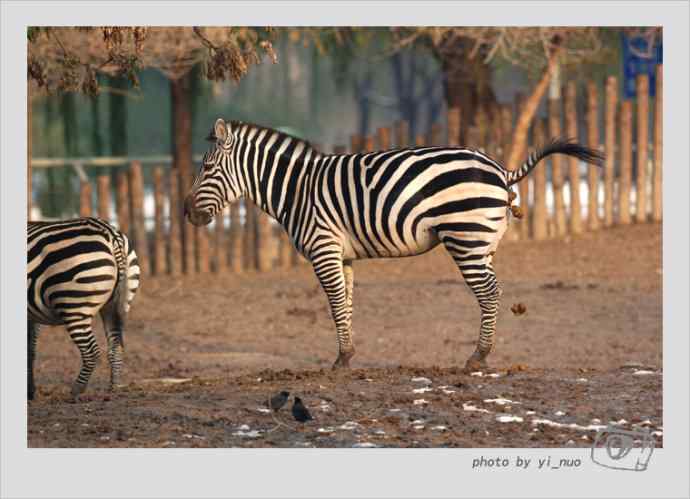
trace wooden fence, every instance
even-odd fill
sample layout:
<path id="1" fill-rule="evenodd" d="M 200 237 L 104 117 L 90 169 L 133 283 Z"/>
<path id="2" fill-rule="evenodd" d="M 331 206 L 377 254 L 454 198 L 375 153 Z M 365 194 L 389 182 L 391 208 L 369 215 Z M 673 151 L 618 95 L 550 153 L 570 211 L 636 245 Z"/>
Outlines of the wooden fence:
<path id="1" fill-rule="evenodd" d="M 649 108 L 647 76 L 637 77 L 637 100 L 622 100 L 617 96 L 619 84 L 615 77 L 608 77 L 600 91 L 594 81 L 581 88 L 569 81 L 562 90 L 562 98 L 549 99 L 547 117 L 534 119 L 530 137 L 530 147 L 542 145 L 550 138 L 565 135 L 605 152 L 607 159 L 603 169 L 586 166 L 577 159 L 558 156 L 549 158 L 517 186 L 519 196 L 515 203 L 520 205 L 526 217 L 513 220 L 506 236 L 508 240 L 531 239 L 539 240 L 604 229 L 616 225 L 662 220 L 662 68 L 658 65 L 653 113 Z M 144 216 L 144 183 L 141 164 L 135 161 L 117 174 L 115 186 L 111 186 L 111 175 L 100 175 L 96 181 L 96 197 L 90 181 L 83 181 L 81 188 L 81 215 L 92 215 L 94 198 L 98 217 L 114 220 L 110 208 L 114 205 L 119 225 L 135 242 L 143 274 L 176 275 L 215 272 L 265 271 L 272 268 L 294 266 L 304 261 L 295 251 L 282 228 L 252 204 L 243 200 L 226 209 L 211 227 L 193 228 L 182 218 L 182 196 L 178 178 L 173 169 L 154 166 L 151 177 L 154 205 L 153 229 L 147 231 Z M 432 126 L 430 134 L 411 137 L 408 124 L 403 121 L 379 129 L 371 136 L 352 135 L 349 146 L 335 146 L 333 152 L 356 152 L 414 145 L 460 145 L 460 120 L 466 119 L 457 108 L 448 110 L 446 123 Z M 511 132 L 523 99 L 518 95 L 513 106 L 501 105 L 477 118 L 462 142 L 482 150 L 504 162 L 511 146 Z M 578 116 L 577 93 L 586 104 L 583 116 Z M 587 187 L 587 198 L 581 202 L 581 187 Z M 579 126 L 584 121 L 586 133 L 578 137 Z M 113 190 L 116 202 L 109 201 Z"/>

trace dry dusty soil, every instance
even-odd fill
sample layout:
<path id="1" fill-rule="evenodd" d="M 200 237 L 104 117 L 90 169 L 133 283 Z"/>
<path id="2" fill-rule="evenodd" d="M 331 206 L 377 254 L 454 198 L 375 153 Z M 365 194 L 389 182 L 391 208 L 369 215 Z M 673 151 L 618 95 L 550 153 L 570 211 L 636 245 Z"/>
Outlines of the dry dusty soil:
<path id="1" fill-rule="evenodd" d="M 115 393 L 107 392 L 108 366 L 105 360 L 98 367 L 81 403 L 68 402 L 69 386 L 79 367 L 79 355 L 63 328 L 44 328 L 39 339 L 37 365 L 37 399 L 28 405 L 28 443 L 30 447 L 449 447 L 589 447 L 599 426 L 615 421 L 624 429 L 648 428 L 659 447 L 662 443 L 662 294 L 661 225 L 640 225 L 587 234 L 572 239 L 537 242 L 503 242 L 496 257 L 496 271 L 504 287 L 495 351 L 489 358 L 489 371 L 467 374 L 461 370 L 477 339 L 479 314 L 477 303 L 442 248 L 416 258 L 355 262 L 354 324 L 356 352 L 350 371 L 330 371 L 336 352 L 335 336 L 326 301 L 308 265 L 268 273 L 193 277 L 178 281 L 148 278 L 134 304 L 125 338 L 125 386 Z M 315 420 L 300 425 L 291 418 L 290 403 L 274 416 L 261 407 L 267 397 L 283 389 L 304 399 Z M 509 308 L 522 302 L 527 312 L 516 316 Z M 96 329 L 101 347 L 105 347 L 100 323 Z"/>

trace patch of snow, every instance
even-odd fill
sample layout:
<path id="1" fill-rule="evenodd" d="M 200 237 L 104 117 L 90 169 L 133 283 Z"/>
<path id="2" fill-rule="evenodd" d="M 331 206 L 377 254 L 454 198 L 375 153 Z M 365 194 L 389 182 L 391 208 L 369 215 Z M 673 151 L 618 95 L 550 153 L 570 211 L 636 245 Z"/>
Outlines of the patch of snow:
<path id="1" fill-rule="evenodd" d="M 270 409 L 263 407 L 258 407 L 256 410 L 261 413 L 269 413 L 271 412 Z"/>
<path id="2" fill-rule="evenodd" d="M 490 411 L 482 408 L 479 408 L 470 404 L 464 403 L 462 408 L 466 411 L 470 411 L 486 413 L 490 413 Z"/>
<path id="3" fill-rule="evenodd" d="M 438 425 L 434 426 L 430 429 L 437 431 L 446 431 L 447 429 L 447 427 L 443 425 Z"/>
<path id="4" fill-rule="evenodd" d="M 650 375 L 657 374 L 657 372 L 648 370 L 637 370 L 632 373 L 634 375 Z"/>
<path id="5" fill-rule="evenodd" d="M 575 442 L 571 439 L 566 442 L 566 445 L 571 446 L 575 445 Z"/>
<path id="6" fill-rule="evenodd" d="M 579 378 L 575 381 L 585 383 L 589 381 L 585 378 Z"/>
<path id="7" fill-rule="evenodd" d="M 521 404 L 520 402 L 510 401 L 512 400 L 498 397 L 500 398 L 492 399 L 485 399 L 484 402 L 487 403 L 494 403 L 498 405 L 504 405 Z"/>
<path id="8" fill-rule="evenodd" d="M 388 409 L 388 412 L 399 412 L 402 410 L 398 408 L 391 408 L 393 409 Z"/>
<path id="9" fill-rule="evenodd" d="M 329 412 L 331 409 L 331 405 L 324 401 L 323 400 L 319 407 L 323 412 Z"/>
<path id="10" fill-rule="evenodd" d="M 425 425 L 416 425 L 412 427 L 415 428 L 413 429 L 420 430 L 425 428 Z"/>
<path id="11" fill-rule="evenodd" d="M 418 394 L 432 391 L 434 389 L 427 387 L 422 387 L 424 388 L 413 389 L 412 392 L 416 394 Z"/>
<path id="12" fill-rule="evenodd" d="M 235 436 L 239 436 L 249 438 L 256 438 L 260 436 L 261 435 L 261 431 L 257 430 L 246 431 L 240 430 L 232 433 Z"/>
<path id="13" fill-rule="evenodd" d="M 421 419 L 413 420 L 411 424 L 415 425 L 415 424 L 419 425 L 417 424 L 424 424 L 425 422 L 425 421 Z"/>
<path id="14" fill-rule="evenodd" d="M 527 415 L 531 415 L 536 414 L 536 411 L 529 410 L 524 413 Z"/>
<path id="15" fill-rule="evenodd" d="M 317 431 L 320 433 L 331 433 L 335 431 L 335 428 L 331 427 L 328 427 L 324 428 L 319 428 Z"/>
<path id="16" fill-rule="evenodd" d="M 505 423 L 514 422 L 523 422 L 523 418 L 518 416 L 508 415 L 500 415 L 495 418 L 499 422 Z"/>
<path id="17" fill-rule="evenodd" d="M 555 411 L 554 414 L 556 416 L 564 416 L 566 413 L 562 411 L 558 410 L 559 411 Z"/>
<path id="18" fill-rule="evenodd" d="M 445 390 L 442 390 L 444 394 L 449 395 L 457 392 L 454 390 L 449 390 L 443 389 Z"/>
<path id="19" fill-rule="evenodd" d="M 559 428 L 570 429 L 580 431 L 598 431 L 607 427 L 605 425 L 601 425 L 591 424 L 587 426 L 583 426 L 573 423 L 568 424 L 555 422 L 547 419 L 540 418 L 536 418 L 532 420 L 532 425 L 543 425 L 550 426 L 555 428 Z"/>
<path id="20" fill-rule="evenodd" d="M 500 376 L 500 374 L 496 373 L 491 373 L 486 375 L 488 376 L 486 377 L 495 378 L 499 378 Z"/>
<path id="21" fill-rule="evenodd" d="M 418 400 L 414 400 L 413 403 L 415 405 L 425 405 L 429 403 L 427 400 L 423 399 L 416 399 Z"/>
<path id="22" fill-rule="evenodd" d="M 484 376 L 483 372 L 479 371 L 474 372 L 470 373 L 471 376 L 481 377 Z"/>
<path id="23" fill-rule="evenodd" d="M 373 433 L 377 435 L 384 435 L 386 434 L 385 430 L 381 429 L 378 429 L 373 432 Z"/>
<path id="24" fill-rule="evenodd" d="M 246 431 L 250 430 L 250 429 L 249 425 L 245 424 L 243 424 L 238 427 L 239 432 L 240 431 Z"/>
<path id="25" fill-rule="evenodd" d="M 99 438 L 100 441 L 108 441 L 110 440 L 110 436 L 106 436 L 104 435 Z"/>
<path id="26" fill-rule="evenodd" d="M 628 423 L 625 419 L 620 419 L 620 420 L 616 422 L 617 421 L 610 421 L 609 424 L 614 425 L 624 425 Z"/>
<path id="27" fill-rule="evenodd" d="M 359 423 L 353 421 L 349 421 L 339 426 L 339 429 L 346 430 L 353 430 L 359 427 Z"/>
<path id="28" fill-rule="evenodd" d="M 431 385 L 432 383 L 433 382 L 429 379 L 425 377 L 413 377 L 412 379 L 411 377 L 411 382 L 416 383 L 420 383 L 426 385 Z"/>
<path id="29" fill-rule="evenodd" d="M 592 424 L 601 424 L 601 420 L 597 418 L 593 418 L 591 421 Z"/>

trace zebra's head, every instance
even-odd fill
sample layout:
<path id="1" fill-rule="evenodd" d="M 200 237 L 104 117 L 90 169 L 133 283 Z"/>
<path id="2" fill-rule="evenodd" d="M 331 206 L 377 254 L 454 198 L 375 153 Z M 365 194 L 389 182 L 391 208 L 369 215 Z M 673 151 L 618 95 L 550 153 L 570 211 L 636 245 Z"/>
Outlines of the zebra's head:
<path id="1" fill-rule="evenodd" d="M 243 194 L 238 181 L 236 166 L 233 159 L 233 152 L 237 137 L 233 135 L 230 125 L 221 118 L 217 119 L 211 132 L 207 139 L 213 143 L 211 149 L 204 154 L 201 166 L 190 191 L 184 201 L 184 213 L 187 220 L 194 225 L 200 226 L 208 224 L 225 206 L 239 198 Z"/>

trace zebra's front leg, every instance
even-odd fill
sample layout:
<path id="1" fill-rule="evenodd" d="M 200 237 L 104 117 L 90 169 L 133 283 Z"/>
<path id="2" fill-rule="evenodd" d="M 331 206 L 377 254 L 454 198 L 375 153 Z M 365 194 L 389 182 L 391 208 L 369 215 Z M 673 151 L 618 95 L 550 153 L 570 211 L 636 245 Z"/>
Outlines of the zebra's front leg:
<path id="1" fill-rule="evenodd" d="M 333 369 L 349 367 L 349 362 L 355 352 L 352 340 L 351 322 L 352 308 L 352 284 L 353 274 L 350 262 L 344 264 L 339 255 L 320 259 L 318 263 L 314 263 L 314 269 L 322 287 L 327 295 L 332 315 L 336 328 L 338 347 L 338 357 L 333 365 Z M 347 280 L 349 280 L 350 291 L 348 292 Z"/>
<path id="2" fill-rule="evenodd" d="M 82 322 L 68 325 L 68 330 L 71 338 L 80 351 L 82 364 L 77 378 L 72 387 L 71 394 L 74 402 L 78 401 L 80 395 L 85 389 L 96 365 L 100 358 L 100 350 L 92 331 L 91 317 L 87 322 Z"/>

